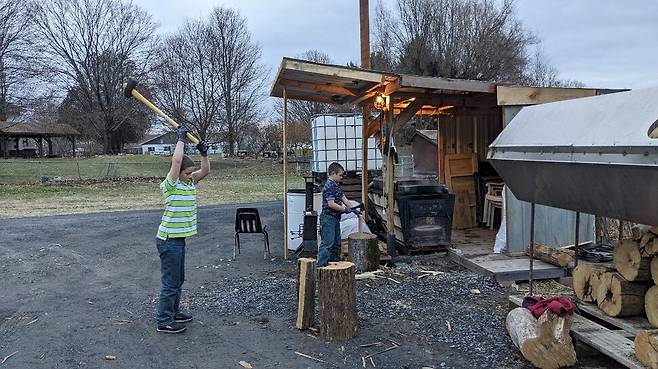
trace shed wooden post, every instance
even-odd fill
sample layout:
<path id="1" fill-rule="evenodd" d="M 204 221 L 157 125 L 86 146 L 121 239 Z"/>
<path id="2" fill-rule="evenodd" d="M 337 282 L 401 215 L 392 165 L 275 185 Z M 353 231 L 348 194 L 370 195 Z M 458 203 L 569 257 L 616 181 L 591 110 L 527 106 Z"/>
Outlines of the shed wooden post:
<path id="1" fill-rule="evenodd" d="M 288 260 L 288 226 L 287 222 L 288 218 L 288 200 L 287 163 L 287 121 L 288 117 L 287 110 L 287 93 L 285 87 L 283 90 L 283 125 L 282 129 L 283 151 L 283 176 L 284 198 L 284 220 L 283 218 L 284 230 L 283 255 L 284 259 Z"/>
<path id="2" fill-rule="evenodd" d="M 368 208 L 367 204 L 368 200 L 368 145 L 367 126 L 369 114 L 368 106 L 365 103 L 362 108 L 362 172 L 361 201 L 363 205 L 363 217 L 358 219 L 359 233 L 362 229 L 362 221 L 367 220 L 368 212 Z M 369 12 L 369 0 L 360 0 L 360 37 L 361 67 L 364 69 L 370 69 L 370 65 Z"/>
<path id="3" fill-rule="evenodd" d="M 441 120 L 439 115 L 437 118 L 437 130 L 438 128 L 437 137 L 437 156 L 438 154 L 437 163 L 438 167 L 437 172 L 437 177 L 440 183 L 446 184 L 445 171 L 445 151 L 446 129 L 445 124 L 441 124 Z"/>
<path id="4" fill-rule="evenodd" d="M 396 241 L 395 233 L 394 214 L 395 203 L 394 188 L 395 169 L 392 155 L 390 155 L 390 141 L 393 135 L 394 119 L 394 108 L 393 99 L 392 96 L 388 98 L 388 104 L 386 114 L 386 120 L 387 130 L 389 137 L 386 138 L 389 150 L 386 154 L 386 159 L 385 184 L 387 200 L 386 206 L 387 224 L 387 250 L 390 256 L 396 255 L 396 249 L 395 245 Z"/>
<path id="5" fill-rule="evenodd" d="M 361 201 L 363 205 L 362 217 L 359 217 L 359 233 L 362 229 L 362 221 L 366 221 L 368 216 L 368 142 L 367 127 L 368 121 L 369 111 L 368 107 L 364 105 L 362 111 L 363 118 L 362 119 L 362 171 L 361 194 Z"/>

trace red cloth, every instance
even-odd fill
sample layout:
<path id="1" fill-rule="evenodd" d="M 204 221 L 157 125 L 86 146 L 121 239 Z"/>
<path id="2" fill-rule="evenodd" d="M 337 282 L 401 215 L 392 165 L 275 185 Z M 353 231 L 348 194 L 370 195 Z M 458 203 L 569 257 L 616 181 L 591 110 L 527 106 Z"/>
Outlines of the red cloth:
<path id="1" fill-rule="evenodd" d="M 568 315 L 572 315 L 574 311 L 574 304 L 570 298 L 566 296 L 562 296 L 553 298 L 546 298 L 535 296 L 525 297 L 523 301 L 522 306 L 530 310 L 535 318 L 539 318 L 547 309 L 549 309 L 561 317 Z"/>

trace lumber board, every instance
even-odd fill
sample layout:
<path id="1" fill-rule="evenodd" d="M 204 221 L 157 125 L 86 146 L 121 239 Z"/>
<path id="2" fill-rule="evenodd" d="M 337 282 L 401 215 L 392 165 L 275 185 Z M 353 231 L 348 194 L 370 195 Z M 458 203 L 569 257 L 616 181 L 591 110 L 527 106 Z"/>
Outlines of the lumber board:
<path id="1" fill-rule="evenodd" d="M 493 93 L 495 88 L 494 83 L 474 80 L 452 79 L 441 77 L 433 77 L 409 75 L 403 74 L 400 78 L 400 88 L 413 87 L 426 89 L 463 91 L 474 92 Z"/>
<path id="2" fill-rule="evenodd" d="M 451 260 L 459 264 L 472 271 L 493 277 L 498 281 L 515 281 L 528 280 L 529 272 L 529 258 L 524 256 L 518 257 L 514 257 L 498 254 L 491 254 L 469 258 L 459 254 L 459 250 L 451 249 L 447 252 Z M 534 262 L 533 279 L 546 279 L 559 278 L 567 275 L 564 269 L 560 268 L 538 260 Z"/>
<path id="3" fill-rule="evenodd" d="M 499 106 L 506 106 L 533 105 L 572 99 L 597 95 L 597 89 L 569 88 L 541 87 L 507 86 L 497 86 L 497 101 Z"/>
<path id="4" fill-rule="evenodd" d="M 628 368 L 635 369 L 642 369 L 645 367 L 635 358 L 635 345 L 633 341 L 588 319 L 577 314 L 573 315 L 573 324 L 571 328 L 571 334 L 577 339 L 607 356 Z M 521 307 L 523 296 L 510 295 L 509 298 L 510 303 Z"/>

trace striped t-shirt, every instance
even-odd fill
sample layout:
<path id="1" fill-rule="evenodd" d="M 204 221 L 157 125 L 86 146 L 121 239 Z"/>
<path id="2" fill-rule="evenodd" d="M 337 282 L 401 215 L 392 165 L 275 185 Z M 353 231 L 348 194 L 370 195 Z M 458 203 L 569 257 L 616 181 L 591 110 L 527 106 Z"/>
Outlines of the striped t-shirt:
<path id="1" fill-rule="evenodd" d="M 179 180 L 173 181 L 168 174 L 164 181 L 159 185 L 164 198 L 165 204 L 165 209 L 157 234 L 157 238 L 165 240 L 168 238 L 181 238 L 191 236 L 197 234 L 197 218 L 196 189 L 193 178 L 189 181 L 185 182 Z"/>

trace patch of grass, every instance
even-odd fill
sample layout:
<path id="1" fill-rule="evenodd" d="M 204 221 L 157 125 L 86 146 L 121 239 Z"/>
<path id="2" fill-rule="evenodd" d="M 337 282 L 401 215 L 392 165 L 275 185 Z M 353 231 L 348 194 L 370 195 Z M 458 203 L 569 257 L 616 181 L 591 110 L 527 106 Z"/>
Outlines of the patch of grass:
<path id="1" fill-rule="evenodd" d="M 35 168 L 26 169 L 17 164 L 6 165 L 8 161 L 0 161 L 0 198 L 5 208 L 0 214 L 0 218 L 7 218 L 142 209 L 163 209 L 163 202 L 159 189 L 159 183 L 168 171 L 170 158 L 135 155 L 109 158 L 103 157 L 80 160 L 81 168 L 87 169 L 114 163 L 121 175 L 133 177 L 129 179 L 109 180 L 98 183 L 84 184 L 50 182 L 46 184 L 32 183 L 22 184 L 6 179 L 7 174 L 28 173 Z M 198 206 L 218 204 L 265 201 L 283 199 L 283 180 L 281 164 L 267 160 L 211 159 L 212 173 L 198 185 Z M 40 164 L 52 173 L 58 170 L 61 175 L 50 177 L 51 179 L 56 177 L 73 179 L 77 178 L 77 165 L 73 159 L 49 159 Z M 303 188 L 303 177 L 289 174 L 288 178 L 289 188 Z M 81 177 L 87 179 L 105 177 L 101 175 Z M 18 160 L 11 163 L 22 163 Z"/>
<path id="2" fill-rule="evenodd" d="M 164 176 L 169 168 L 172 157 L 143 155 L 123 155 L 121 156 L 99 156 L 88 158 L 59 158 L 37 159 L 18 159 L 0 160 L 0 183 L 38 183 L 46 179 L 82 179 L 124 177 L 147 177 Z M 260 174 L 274 175 L 282 173 L 282 164 L 268 160 L 246 159 L 226 159 L 210 156 L 213 171 L 233 176 L 239 175 Z M 192 156 L 193 161 L 199 162 L 199 157 Z"/>

